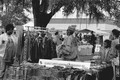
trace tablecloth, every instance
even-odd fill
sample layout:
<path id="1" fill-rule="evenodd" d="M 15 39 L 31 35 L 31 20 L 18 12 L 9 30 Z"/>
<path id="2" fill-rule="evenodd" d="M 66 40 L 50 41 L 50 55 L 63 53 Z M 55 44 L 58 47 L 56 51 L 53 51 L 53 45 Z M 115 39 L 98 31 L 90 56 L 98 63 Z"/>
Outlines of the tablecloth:
<path id="1" fill-rule="evenodd" d="M 91 55 L 92 53 L 92 47 L 94 46 L 90 45 L 81 45 L 78 47 L 79 53 L 80 51 L 79 55 Z"/>

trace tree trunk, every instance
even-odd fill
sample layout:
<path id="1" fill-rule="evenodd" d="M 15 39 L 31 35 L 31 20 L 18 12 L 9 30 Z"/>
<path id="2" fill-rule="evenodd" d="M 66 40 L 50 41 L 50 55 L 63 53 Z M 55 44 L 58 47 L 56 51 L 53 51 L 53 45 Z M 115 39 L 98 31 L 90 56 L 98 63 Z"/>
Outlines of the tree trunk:
<path id="1" fill-rule="evenodd" d="M 46 27 L 52 17 L 52 16 L 49 12 L 49 14 L 45 12 L 44 7 L 46 5 L 40 5 L 40 0 L 32 0 L 33 16 L 34 18 L 34 26 L 39 27 Z M 44 4 L 45 4 L 45 3 L 44 2 Z"/>

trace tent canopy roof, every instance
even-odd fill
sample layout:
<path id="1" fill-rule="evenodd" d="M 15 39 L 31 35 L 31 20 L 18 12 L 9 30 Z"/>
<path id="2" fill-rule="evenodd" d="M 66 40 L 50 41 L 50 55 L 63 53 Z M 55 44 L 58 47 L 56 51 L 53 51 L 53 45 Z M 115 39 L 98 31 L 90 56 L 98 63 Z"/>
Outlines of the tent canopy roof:
<path id="1" fill-rule="evenodd" d="M 79 31 L 81 33 L 89 33 L 93 31 L 88 29 L 84 29 Z"/>
<path id="2" fill-rule="evenodd" d="M 93 29 L 94 30 L 88 29 L 84 29 L 79 31 L 81 33 L 89 33 L 93 31 L 95 34 L 104 35 L 108 35 L 109 33 L 104 31 Z"/>

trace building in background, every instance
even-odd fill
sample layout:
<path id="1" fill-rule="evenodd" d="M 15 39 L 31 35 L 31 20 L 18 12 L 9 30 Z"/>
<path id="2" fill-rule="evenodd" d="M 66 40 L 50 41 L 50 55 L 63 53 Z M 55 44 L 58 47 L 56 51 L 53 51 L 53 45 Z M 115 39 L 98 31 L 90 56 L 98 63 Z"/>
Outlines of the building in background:
<path id="1" fill-rule="evenodd" d="M 101 21 L 97 24 L 96 20 L 91 20 L 90 22 L 89 18 L 52 18 L 50 22 L 47 26 L 47 28 L 54 28 L 60 30 L 65 30 L 69 27 L 67 26 L 76 25 L 76 29 L 80 30 L 85 29 L 90 29 L 101 30 L 109 32 L 110 31 L 113 29 L 119 29 L 114 23 L 114 21 L 109 19 L 105 21 Z"/>

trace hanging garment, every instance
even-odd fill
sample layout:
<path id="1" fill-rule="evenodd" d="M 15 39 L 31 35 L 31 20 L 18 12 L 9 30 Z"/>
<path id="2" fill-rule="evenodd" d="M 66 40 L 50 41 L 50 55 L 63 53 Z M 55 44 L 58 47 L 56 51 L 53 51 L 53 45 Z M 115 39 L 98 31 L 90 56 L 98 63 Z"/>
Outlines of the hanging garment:
<path id="1" fill-rule="evenodd" d="M 97 80 L 97 75 L 92 73 L 93 74 L 85 74 L 84 78 L 80 79 L 83 80 Z"/>
<path id="2" fill-rule="evenodd" d="M 35 38 L 37 37 L 33 37 L 31 43 L 31 52 L 30 50 L 31 55 L 31 59 L 33 63 L 38 63 L 39 59 L 42 58 L 41 53 L 41 48 L 40 50 L 41 44 L 41 39 L 39 37 Z"/>
<path id="3" fill-rule="evenodd" d="M 31 40 L 31 44 L 30 42 L 31 46 L 30 52 L 31 58 L 31 62 L 33 62 L 34 64 L 35 60 L 35 47 L 36 49 L 35 44 L 35 38 L 34 36 Z"/>
<path id="4" fill-rule="evenodd" d="M 27 61 L 31 61 L 31 56 L 30 51 L 32 43 L 31 45 L 31 43 L 32 35 L 30 33 L 28 36 L 28 50 L 27 57 Z"/>
<path id="5" fill-rule="evenodd" d="M 28 45 L 29 39 L 27 35 L 25 36 L 24 47 L 24 52 L 23 57 L 23 61 L 27 61 L 28 57 L 28 53 L 29 43 Z"/>
<path id="6" fill-rule="evenodd" d="M 31 37 L 29 33 L 27 35 L 26 33 L 24 44 L 24 51 L 23 58 L 24 60 L 22 61 L 31 61 L 31 56 L 30 52 L 31 46 L 30 41 L 31 43 Z"/>
<path id="7" fill-rule="evenodd" d="M 19 59 L 19 63 L 22 63 L 23 59 L 23 55 L 24 45 L 24 33 L 21 33 L 18 38 L 18 42 L 17 51 L 16 57 L 18 61 Z"/>
<path id="8" fill-rule="evenodd" d="M 86 74 L 86 72 L 81 70 L 82 71 L 74 71 L 71 75 L 71 79 L 69 80 L 80 80 L 81 77 Z"/>
<path id="9" fill-rule="evenodd" d="M 3 59 L 5 62 L 10 62 L 12 64 L 14 60 L 15 54 L 15 46 L 13 41 L 9 36 L 8 41 L 8 42 L 6 46 L 5 53 Z"/>
<path id="10" fill-rule="evenodd" d="M 53 40 L 50 39 L 51 43 L 51 47 L 52 51 L 51 56 L 53 58 L 57 58 L 56 45 L 53 41 Z"/>
<path id="11" fill-rule="evenodd" d="M 47 48 L 50 46 L 48 42 L 46 37 L 44 37 L 43 39 L 42 37 L 41 45 L 40 50 L 41 48 L 41 53 L 42 59 L 48 59 L 49 56 L 47 56 L 52 52 Z M 48 53 L 49 50 L 49 54 Z M 50 47 L 50 49 L 51 49 L 51 48 Z M 47 50 L 48 50 L 48 51 L 47 52 Z"/>
<path id="12" fill-rule="evenodd" d="M 52 43 L 51 39 L 46 38 L 45 43 L 45 59 L 52 59 L 53 50 L 52 47 Z"/>

